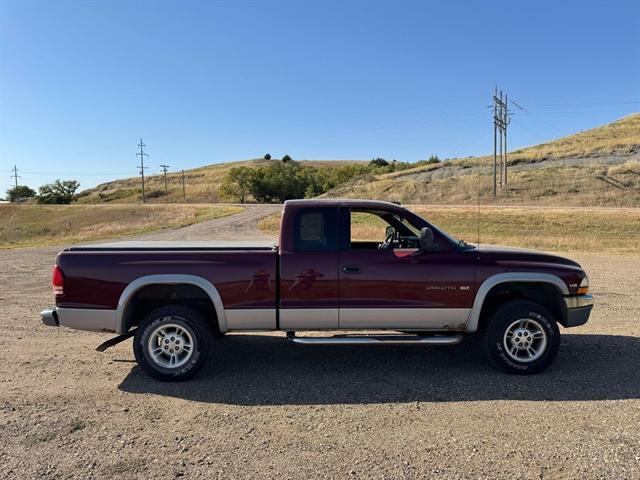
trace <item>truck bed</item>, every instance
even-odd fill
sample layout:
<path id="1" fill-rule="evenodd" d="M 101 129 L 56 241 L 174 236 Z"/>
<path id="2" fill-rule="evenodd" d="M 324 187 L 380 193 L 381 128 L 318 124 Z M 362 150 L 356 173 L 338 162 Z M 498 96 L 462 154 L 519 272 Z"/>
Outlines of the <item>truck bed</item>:
<path id="1" fill-rule="evenodd" d="M 123 241 L 121 242 L 110 242 L 73 246 L 63 250 L 68 252 L 81 251 L 85 252 L 96 251 L 187 251 L 191 250 L 196 251 L 272 251 L 277 247 L 273 241 Z"/>
<path id="2" fill-rule="evenodd" d="M 129 241 L 77 246 L 62 251 L 57 258 L 57 264 L 65 274 L 65 294 L 56 298 L 57 308 L 116 310 L 125 289 L 131 284 L 145 278 L 161 276 L 161 283 L 171 285 L 192 279 L 207 282 L 216 289 L 229 318 L 255 316 L 255 312 L 245 312 L 253 309 L 269 311 L 270 328 L 275 328 L 275 320 L 278 252 L 272 243 L 248 241 L 242 242 Z M 162 294 L 170 297 L 171 293 L 166 292 Z"/>

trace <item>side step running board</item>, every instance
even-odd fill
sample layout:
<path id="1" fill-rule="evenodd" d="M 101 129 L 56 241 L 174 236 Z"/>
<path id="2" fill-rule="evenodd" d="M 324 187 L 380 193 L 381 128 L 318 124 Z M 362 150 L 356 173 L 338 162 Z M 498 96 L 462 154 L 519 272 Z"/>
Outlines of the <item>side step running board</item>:
<path id="1" fill-rule="evenodd" d="M 329 337 L 296 337 L 294 332 L 287 332 L 287 340 L 297 344 L 314 345 L 411 345 L 415 344 L 426 345 L 456 345 L 463 340 L 463 334 L 423 336 L 408 335 L 379 335 L 375 336 L 357 335 L 340 335 Z"/>

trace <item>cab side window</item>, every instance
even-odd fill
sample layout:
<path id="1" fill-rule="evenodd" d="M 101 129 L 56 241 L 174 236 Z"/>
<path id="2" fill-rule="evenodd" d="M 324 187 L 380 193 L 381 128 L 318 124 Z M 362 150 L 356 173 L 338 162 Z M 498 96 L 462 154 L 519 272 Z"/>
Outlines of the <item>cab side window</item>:
<path id="1" fill-rule="evenodd" d="M 372 248 L 377 248 L 377 244 L 384 241 L 389 224 L 385 221 L 376 213 L 364 211 L 351 211 L 350 232 L 350 239 L 352 243 L 363 243 L 370 244 L 377 243 Z"/>
<path id="2" fill-rule="evenodd" d="M 337 251 L 337 209 L 333 208 L 310 208 L 301 210 L 296 217 L 294 225 L 294 246 L 297 251 Z"/>
<path id="3" fill-rule="evenodd" d="M 389 250 L 399 248 L 417 248 L 419 243 L 420 229 L 412 224 L 395 212 L 381 210 L 351 209 L 349 220 L 349 243 L 348 248 L 352 250 Z"/>

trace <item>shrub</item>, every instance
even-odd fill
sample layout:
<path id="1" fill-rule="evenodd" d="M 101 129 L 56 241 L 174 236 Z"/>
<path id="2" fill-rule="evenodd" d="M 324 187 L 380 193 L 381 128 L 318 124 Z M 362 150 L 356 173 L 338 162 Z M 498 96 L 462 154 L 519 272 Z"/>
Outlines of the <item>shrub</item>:
<path id="1" fill-rule="evenodd" d="M 62 180 L 57 180 L 51 184 L 47 184 L 39 187 L 39 192 L 37 196 L 38 203 L 49 204 L 69 204 L 77 198 L 75 193 L 79 187 L 79 182 L 72 180 L 60 181 Z"/>
<path id="2" fill-rule="evenodd" d="M 389 162 L 384 159 L 385 158 L 378 157 L 373 159 L 369 162 L 369 166 L 376 168 L 385 167 L 389 165 Z"/>
<path id="3" fill-rule="evenodd" d="M 32 198 L 36 196 L 36 192 L 28 186 L 21 185 L 17 186 L 7 190 L 7 199 L 11 202 L 17 202 Z"/>

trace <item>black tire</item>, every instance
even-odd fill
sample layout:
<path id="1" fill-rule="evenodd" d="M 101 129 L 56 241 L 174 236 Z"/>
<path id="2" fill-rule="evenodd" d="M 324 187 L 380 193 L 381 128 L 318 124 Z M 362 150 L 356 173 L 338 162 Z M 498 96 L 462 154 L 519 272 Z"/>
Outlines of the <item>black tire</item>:
<path id="1" fill-rule="evenodd" d="M 179 305 L 167 305 L 152 311 L 144 317 L 136 331 L 133 344 L 134 355 L 140 368 L 148 375 L 158 380 L 165 381 L 181 381 L 190 378 L 200 370 L 208 358 L 209 346 L 212 336 L 204 317 L 200 312 L 190 307 Z M 162 343 L 162 339 L 166 333 L 167 346 Z M 171 367 L 172 358 L 175 358 L 176 367 Z M 159 353 L 154 357 L 152 349 L 156 349 Z M 171 346 L 171 354 L 167 353 Z M 186 344 L 191 345 L 188 349 Z"/>
<path id="2" fill-rule="evenodd" d="M 534 374 L 546 369 L 553 361 L 558 353 L 560 342 L 560 334 L 556 321 L 551 313 L 543 307 L 535 303 L 524 300 L 512 300 L 500 305 L 489 315 L 482 343 L 485 354 L 493 365 L 511 374 Z"/>

